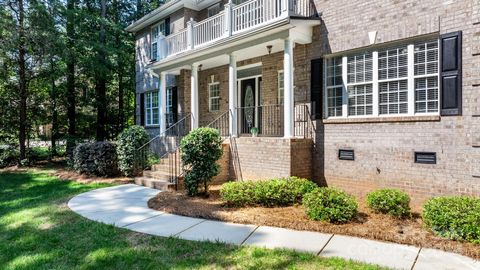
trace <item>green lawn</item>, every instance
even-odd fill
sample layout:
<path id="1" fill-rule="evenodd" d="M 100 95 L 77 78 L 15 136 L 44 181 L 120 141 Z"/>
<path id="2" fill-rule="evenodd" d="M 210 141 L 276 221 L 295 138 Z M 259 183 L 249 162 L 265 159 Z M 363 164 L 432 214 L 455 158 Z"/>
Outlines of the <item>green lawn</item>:
<path id="1" fill-rule="evenodd" d="M 67 200 L 76 194 L 104 186 L 97 184 L 81 184 L 73 182 L 61 181 L 42 172 L 31 172 L 27 173 L 0 173 L 0 269 L 193 269 L 283 269 L 381 269 L 377 267 L 336 259 L 325 259 L 310 255 L 283 250 L 271 250 L 204 242 L 193 242 L 170 238 L 164 238 L 144 235 L 87 220 L 69 210 L 66 205 Z"/>

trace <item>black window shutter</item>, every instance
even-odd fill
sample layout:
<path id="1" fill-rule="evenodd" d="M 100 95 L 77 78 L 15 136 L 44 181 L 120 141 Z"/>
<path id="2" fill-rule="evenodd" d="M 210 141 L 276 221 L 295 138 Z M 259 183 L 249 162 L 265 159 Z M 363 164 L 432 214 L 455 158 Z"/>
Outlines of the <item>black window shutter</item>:
<path id="1" fill-rule="evenodd" d="M 174 122 L 172 123 L 176 123 L 179 119 L 178 118 L 178 91 L 176 86 L 174 87 L 172 87 L 172 108 L 173 120 Z"/>
<path id="2" fill-rule="evenodd" d="M 170 17 L 166 18 L 164 24 L 165 22 L 165 36 L 171 35 L 170 34 Z"/>
<path id="3" fill-rule="evenodd" d="M 441 78 L 440 82 L 441 100 L 441 116 L 453 116 L 462 114 L 462 31 L 441 35 L 440 40 L 440 74 Z"/>
<path id="4" fill-rule="evenodd" d="M 312 110 L 312 114 L 314 119 L 321 119 L 323 114 L 323 59 L 322 58 L 318 59 L 311 60 L 311 94 Z"/>
<path id="5" fill-rule="evenodd" d="M 142 93 L 140 95 L 140 124 L 141 126 L 145 126 L 145 95 L 146 94 Z"/>

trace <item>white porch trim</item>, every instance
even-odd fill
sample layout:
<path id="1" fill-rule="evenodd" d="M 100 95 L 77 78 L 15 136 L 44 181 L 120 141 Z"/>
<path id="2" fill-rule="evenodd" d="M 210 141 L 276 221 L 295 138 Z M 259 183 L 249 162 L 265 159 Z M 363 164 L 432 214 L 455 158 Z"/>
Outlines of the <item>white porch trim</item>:
<path id="1" fill-rule="evenodd" d="M 293 51 L 294 43 L 291 39 L 287 38 L 284 42 L 284 138 L 294 138 L 294 85 L 293 62 Z"/>
<path id="2" fill-rule="evenodd" d="M 199 127 L 199 101 L 198 80 L 198 69 L 199 63 L 195 63 L 191 65 L 191 128 L 192 130 Z"/>

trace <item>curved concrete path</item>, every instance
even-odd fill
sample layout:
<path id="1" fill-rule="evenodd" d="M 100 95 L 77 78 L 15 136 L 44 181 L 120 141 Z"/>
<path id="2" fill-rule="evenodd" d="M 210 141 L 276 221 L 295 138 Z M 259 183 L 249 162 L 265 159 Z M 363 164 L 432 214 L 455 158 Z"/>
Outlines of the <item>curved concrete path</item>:
<path id="1" fill-rule="evenodd" d="M 249 245 L 270 248 L 284 248 L 311 253 L 326 257 L 337 257 L 389 267 L 395 269 L 431 269 L 442 270 L 458 269 L 467 270 L 480 269 L 480 262 L 464 256 L 432 249 L 376 241 L 353 237 L 305 231 L 298 231 L 280 228 L 261 226 L 236 224 L 174 215 L 150 209 L 147 205 L 148 200 L 156 195 L 160 191 L 131 184 L 123 185 L 99 189 L 81 194 L 71 199 L 68 203 L 69 208 L 75 212 L 89 219 L 143 233 L 166 237 L 172 236 L 190 240 L 202 240 L 217 241 L 241 245 Z"/>

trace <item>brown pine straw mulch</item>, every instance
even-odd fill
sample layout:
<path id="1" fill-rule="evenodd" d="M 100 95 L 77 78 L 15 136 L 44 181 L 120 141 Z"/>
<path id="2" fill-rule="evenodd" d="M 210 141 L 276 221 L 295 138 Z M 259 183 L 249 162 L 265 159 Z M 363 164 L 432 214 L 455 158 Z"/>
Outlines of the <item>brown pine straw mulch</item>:
<path id="1" fill-rule="evenodd" d="M 445 239 L 434 235 L 425 228 L 419 213 L 414 213 L 410 219 L 397 219 L 384 215 L 374 213 L 367 208 L 363 199 L 358 199 L 359 205 L 359 214 L 352 222 L 345 224 L 333 224 L 309 220 L 306 215 L 302 206 L 280 207 L 269 208 L 265 207 L 253 207 L 231 208 L 225 206 L 219 195 L 219 185 L 211 188 L 209 197 L 190 197 L 181 192 L 162 192 L 148 202 L 149 207 L 157 210 L 179 215 L 217 220 L 236 223 L 279 227 L 300 230 L 304 230 L 352 236 L 429 248 L 433 248 L 461 254 L 476 259 L 480 259 L 480 245 L 464 242 Z"/>

